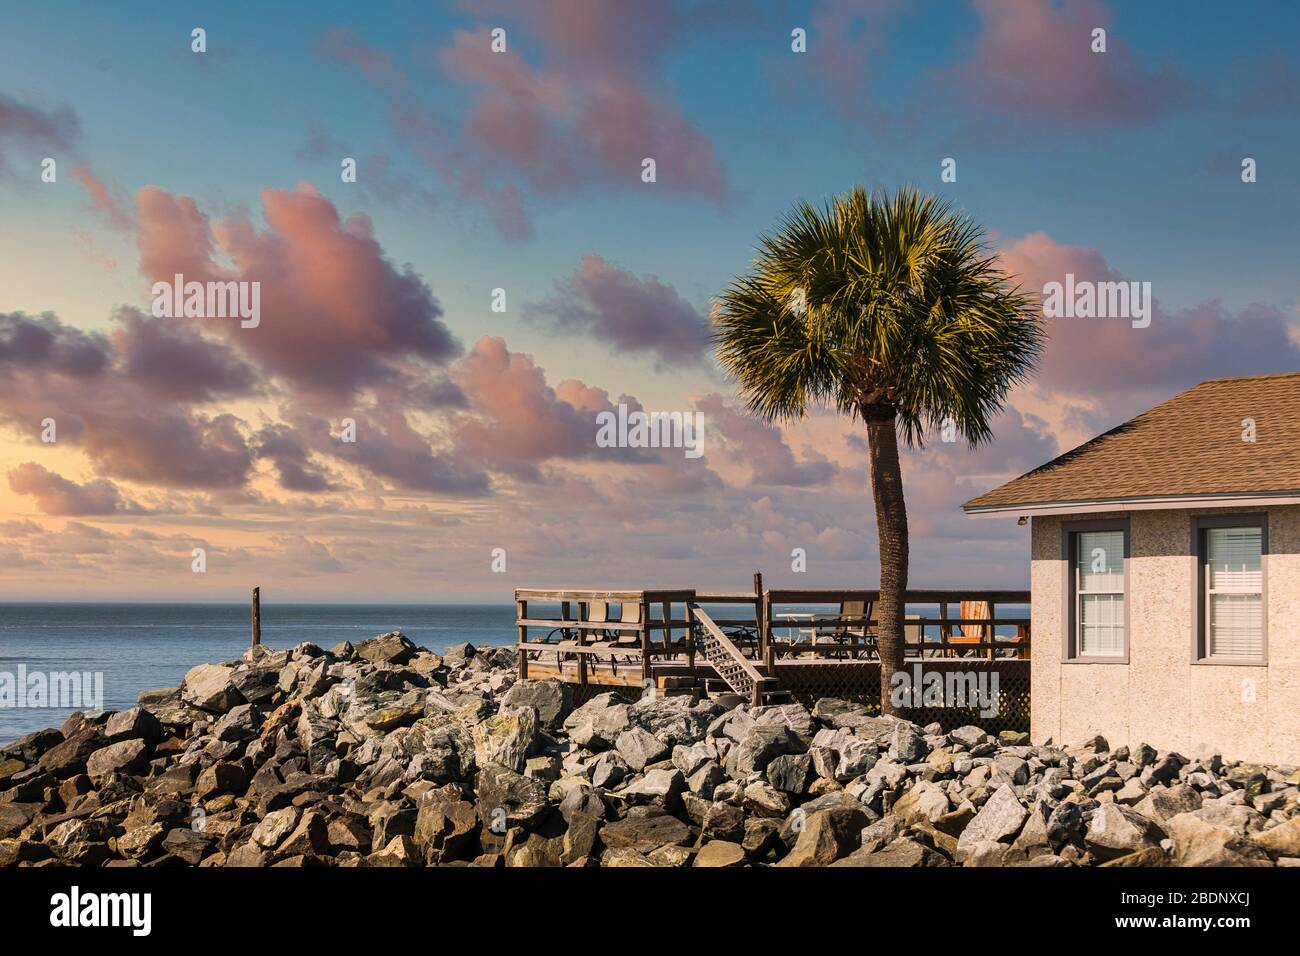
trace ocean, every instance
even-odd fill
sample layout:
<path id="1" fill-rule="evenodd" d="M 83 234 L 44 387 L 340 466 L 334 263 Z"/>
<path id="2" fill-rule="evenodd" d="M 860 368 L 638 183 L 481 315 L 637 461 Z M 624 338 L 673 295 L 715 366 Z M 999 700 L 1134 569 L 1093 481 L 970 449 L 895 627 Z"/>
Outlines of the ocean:
<path id="1" fill-rule="evenodd" d="M 248 604 L 0 604 L 0 680 L 24 667 L 27 672 L 86 672 L 102 675 L 103 708 L 115 711 L 133 706 L 141 690 L 177 686 L 187 671 L 196 664 L 237 659 L 251 642 Z M 357 642 L 387 631 L 400 630 L 417 644 L 436 652 L 465 641 L 478 646 L 514 643 L 514 605 L 300 605 L 263 603 L 261 610 L 263 643 L 273 649 L 288 648 L 307 640 L 326 648 L 345 640 Z M 75 708 L 0 706 L 0 745 L 45 727 L 58 727 Z"/>

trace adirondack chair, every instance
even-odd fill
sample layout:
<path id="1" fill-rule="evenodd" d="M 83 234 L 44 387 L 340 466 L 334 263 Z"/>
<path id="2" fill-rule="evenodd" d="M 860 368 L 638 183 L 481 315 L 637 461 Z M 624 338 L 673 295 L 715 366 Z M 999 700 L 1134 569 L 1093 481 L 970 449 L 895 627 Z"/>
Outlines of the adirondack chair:
<path id="1" fill-rule="evenodd" d="M 957 624 L 957 631 L 948 633 L 945 639 L 951 644 L 964 644 L 977 645 L 983 641 L 992 640 L 993 630 L 991 625 L 979 624 Z M 988 620 L 992 617 L 990 602 L 975 600 L 962 600 L 960 604 L 960 619 Z M 948 651 L 950 656 L 963 656 L 968 652 L 963 648 L 955 648 Z M 970 650 L 978 650 L 975 646 Z"/>

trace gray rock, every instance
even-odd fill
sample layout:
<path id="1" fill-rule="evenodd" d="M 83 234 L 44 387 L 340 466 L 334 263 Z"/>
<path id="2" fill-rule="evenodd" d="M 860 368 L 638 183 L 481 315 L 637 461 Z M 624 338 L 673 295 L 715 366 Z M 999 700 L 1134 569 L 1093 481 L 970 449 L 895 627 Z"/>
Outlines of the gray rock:
<path id="1" fill-rule="evenodd" d="M 1009 785 L 1003 785 L 992 795 L 962 832 L 958 844 L 958 854 L 962 854 L 963 849 L 968 850 L 982 842 L 1009 842 L 1018 833 L 1029 813 Z"/>

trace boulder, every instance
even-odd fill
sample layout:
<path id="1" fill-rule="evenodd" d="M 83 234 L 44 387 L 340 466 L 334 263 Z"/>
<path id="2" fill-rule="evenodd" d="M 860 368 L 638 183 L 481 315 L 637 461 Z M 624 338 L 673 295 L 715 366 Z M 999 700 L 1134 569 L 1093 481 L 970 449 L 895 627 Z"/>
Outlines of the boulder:
<path id="1" fill-rule="evenodd" d="M 234 667 L 217 664 L 200 664 L 187 672 L 181 687 L 181 696 L 187 702 L 204 711 L 221 714 L 246 701 L 233 682 Z"/>
<path id="2" fill-rule="evenodd" d="M 1008 842 L 1016 836 L 1028 815 L 1027 810 L 1009 785 L 1003 785 L 986 801 L 960 835 L 958 846 L 958 854 L 983 842 Z"/>
<path id="3" fill-rule="evenodd" d="M 91 754 L 86 763 L 86 772 L 92 779 L 101 778 L 113 772 L 132 773 L 141 769 L 146 762 L 148 747 L 144 740 L 136 738 L 109 745 L 98 750 Z"/>
<path id="4" fill-rule="evenodd" d="M 813 867 L 826 866 L 860 848 L 862 833 L 869 821 L 865 811 L 848 807 L 838 807 L 810 813 L 804 820 L 793 848 L 776 866 L 781 867 Z"/>
<path id="5" fill-rule="evenodd" d="M 502 699 L 503 706 L 509 708 L 530 707 L 536 711 L 541 725 L 549 730 L 559 728 L 572 709 L 572 686 L 552 677 L 541 681 L 521 680 L 513 684 Z"/>
<path id="6" fill-rule="evenodd" d="M 1255 842 L 1229 829 L 1211 824 L 1193 812 L 1177 814 L 1166 822 L 1165 827 L 1174 847 L 1174 860 L 1177 866 L 1197 867 L 1204 866 L 1268 866 L 1272 863 L 1267 852 Z"/>
<path id="7" fill-rule="evenodd" d="M 1167 836 L 1160 826 L 1130 807 L 1116 803 L 1103 803 L 1094 813 L 1088 824 L 1084 839 L 1086 847 L 1100 860 L 1110 860 L 1150 847 L 1158 847 Z"/>
<path id="8" fill-rule="evenodd" d="M 737 843 L 720 840 L 711 840 L 703 845 L 696 854 L 693 865 L 697 867 L 733 867 L 744 866 L 746 859 L 744 849 Z"/>

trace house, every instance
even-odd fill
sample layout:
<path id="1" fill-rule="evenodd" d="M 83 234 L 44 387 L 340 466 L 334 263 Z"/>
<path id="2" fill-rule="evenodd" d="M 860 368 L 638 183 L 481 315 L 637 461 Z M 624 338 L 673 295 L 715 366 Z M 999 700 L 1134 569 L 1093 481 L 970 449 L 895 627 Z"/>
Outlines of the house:
<path id="1" fill-rule="evenodd" d="M 1300 765 L 1300 374 L 1209 380 L 962 506 L 968 514 L 1031 519 L 1032 661 L 1031 738 L 1076 744 L 1099 732 L 1113 745 L 1143 743 L 1192 755 L 1207 747 L 1234 759 Z"/>

